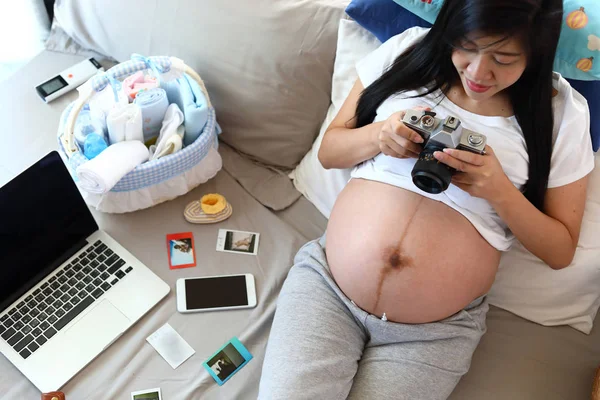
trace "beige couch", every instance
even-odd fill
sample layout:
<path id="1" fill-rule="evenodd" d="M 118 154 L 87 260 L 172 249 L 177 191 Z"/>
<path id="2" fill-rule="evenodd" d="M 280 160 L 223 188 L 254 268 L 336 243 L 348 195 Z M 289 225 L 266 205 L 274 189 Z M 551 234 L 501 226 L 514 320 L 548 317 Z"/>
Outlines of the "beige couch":
<path id="1" fill-rule="evenodd" d="M 327 221 L 307 199 L 301 196 L 287 176 L 311 147 L 329 106 L 338 25 L 348 1 L 340 0 L 295 0 L 239 2 L 228 0 L 198 2 L 191 0 L 146 2 L 142 0 L 89 2 L 62 0 L 56 12 L 65 30 L 83 46 L 122 61 L 135 52 L 150 55 L 172 55 L 183 59 L 203 76 L 223 130 L 220 149 L 225 167 L 215 178 L 182 197 L 147 210 L 123 215 L 94 214 L 100 225 L 168 283 L 173 289 L 167 298 L 63 388 L 69 399 L 128 399 L 130 391 L 161 386 L 164 399 L 256 399 L 262 362 L 278 293 L 297 249 L 306 241 L 322 235 Z M 597 327 L 589 336 L 568 327 L 543 327 L 493 306 L 488 315 L 488 330 L 475 354 L 469 373 L 460 382 L 450 399 L 533 399 L 554 400 L 589 399 L 595 370 L 600 362 L 600 333 Z M 83 58 L 78 56 L 45 51 L 0 87 L 0 114 L 5 122 L 0 149 L 0 185 L 56 146 L 56 130 L 61 110 L 76 97 L 74 92 L 47 106 L 37 98 L 33 87 L 42 80 Z M 175 311 L 174 283 L 180 277 L 252 272 L 257 280 L 258 306 L 251 310 L 181 315 Z M 256 358 L 222 388 L 216 385 L 200 365 L 231 336 L 238 336 Z M 172 370 L 145 341 L 146 337 L 167 321 L 196 349 L 196 354 L 176 370 Z M 228 221 L 212 226 L 189 225 L 181 216 L 186 203 L 210 192 L 222 192 L 233 205 L 234 215 Z M 166 233 L 193 231 L 197 245 L 198 267 L 169 271 L 163 243 Z M 261 232 L 259 256 L 255 257 L 214 252 L 218 227 Z M 40 392 L 4 358 L 0 355 L 0 397 L 12 399 L 36 399 Z"/>

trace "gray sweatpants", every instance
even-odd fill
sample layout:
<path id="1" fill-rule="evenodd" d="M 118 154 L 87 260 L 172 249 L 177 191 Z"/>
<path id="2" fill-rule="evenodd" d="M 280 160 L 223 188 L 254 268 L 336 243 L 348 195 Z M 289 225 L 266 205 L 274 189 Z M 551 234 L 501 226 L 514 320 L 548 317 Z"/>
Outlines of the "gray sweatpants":
<path id="1" fill-rule="evenodd" d="M 477 298 L 463 310 L 443 320 L 425 324 L 405 324 L 385 321 L 362 310 L 346 297 L 334 281 L 327 265 L 323 238 L 307 243 L 298 253 L 280 294 L 273 325 L 267 347 L 259 390 L 259 399 L 270 400 L 319 399 L 389 399 L 426 400 L 447 399 L 463 374 L 468 371 L 473 353 L 486 329 L 485 318 L 488 308 L 484 297 Z"/>

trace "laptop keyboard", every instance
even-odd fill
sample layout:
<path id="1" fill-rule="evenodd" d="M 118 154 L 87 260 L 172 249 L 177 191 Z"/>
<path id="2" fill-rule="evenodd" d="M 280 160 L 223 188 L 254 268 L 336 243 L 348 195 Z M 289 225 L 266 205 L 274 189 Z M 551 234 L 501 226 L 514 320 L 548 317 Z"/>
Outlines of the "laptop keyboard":
<path id="1" fill-rule="evenodd" d="M 98 298 L 115 285 L 132 270 L 133 266 L 126 266 L 124 261 L 101 241 L 98 240 L 37 289 L 0 318 L 0 335 L 16 351 L 25 359 L 37 350 Z"/>

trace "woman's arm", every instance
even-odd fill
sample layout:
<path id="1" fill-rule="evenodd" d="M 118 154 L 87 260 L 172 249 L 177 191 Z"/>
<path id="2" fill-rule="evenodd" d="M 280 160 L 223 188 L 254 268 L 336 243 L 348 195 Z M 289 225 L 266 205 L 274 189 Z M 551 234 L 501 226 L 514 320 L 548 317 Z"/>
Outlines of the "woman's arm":
<path id="1" fill-rule="evenodd" d="M 544 203 L 544 214 L 536 208 L 511 184 L 504 195 L 490 202 L 500 216 L 505 222 L 520 242 L 532 253 L 541 259 L 554 269 L 561 269 L 570 265 L 573 259 L 579 238 L 587 191 L 588 176 L 564 186 L 547 190 Z"/>
<path id="2" fill-rule="evenodd" d="M 355 117 L 357 105 L 360 95 L 364 88 L 358 77 L 354 85 L 340 110 L 327 129 L 325 133 L 319 150 L 318 157 L 323 167 L 327 169 L 334 168 L 350 168 L 377 155 L 380 151 L 377 139 L 377 135 L 381 129 L 383 122 L 370 124 L 357 129 Z"/>
<path id="3" fill-rule="evenodd" d="M 541 259 L 554 269 L 561 269 L 571 264 L 577 246 L 585 204 L 588 178 L 587 176 L 567 185 L 547 190 L 542 212 L 532 205 L 526 198 L 512 183 L 504 173 L 499 161 L 490 146 L 486 146 L 486 155 L 480 155 L 465 151 L 445 148 L 443 152 L 435 152 L 434 156 L 440 161 L 460 171 L 452 177 L 452 183 L 473 196 L 485 199 L 493 206 L 497 213 L 508 226 L 519 241 L 532 253 Z"/>
<path id="4" fill-rule="evenodd" d="M 324 168 L 350 168 L 381 153 L 390 156 L 400 158 L 417 157 L 421 150 L 419 143 L 423 142 L 421 136 L 413 130 L 405 126 L 402 121 L 405 111 L 401 110 L 392 114 L 384 121 L 371 123 L 357 129 L 355 115 L 359 98 L 364 88 L 359 78 L 355 84 L 340 110 L 325 133 L 319 150 L 318 157 Z M 427 107 L 415 107 L 424 110 L 430 109 Z"/>

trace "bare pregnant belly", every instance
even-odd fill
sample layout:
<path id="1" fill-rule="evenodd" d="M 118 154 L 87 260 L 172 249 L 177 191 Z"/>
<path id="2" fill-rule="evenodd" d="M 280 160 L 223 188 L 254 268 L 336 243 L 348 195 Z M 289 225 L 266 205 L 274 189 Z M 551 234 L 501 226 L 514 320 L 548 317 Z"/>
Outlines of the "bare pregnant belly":
<path id="1" fill-rule="evenodd" d="M 477 297 L 487 293 L 492 285 L 501 254 L 484 239 L 464 216 L 446 205 L 406 190 L 379 182 L 357 179 L 352 179 L 338 197 L 328 223 L 326 241 L 327 259 L 334 279 L 343 292 L 363 310 L 380 317 L 385 313 L 388 320 L 407 323 L 424 323 L 443 319 L 461 310 Z"/>

